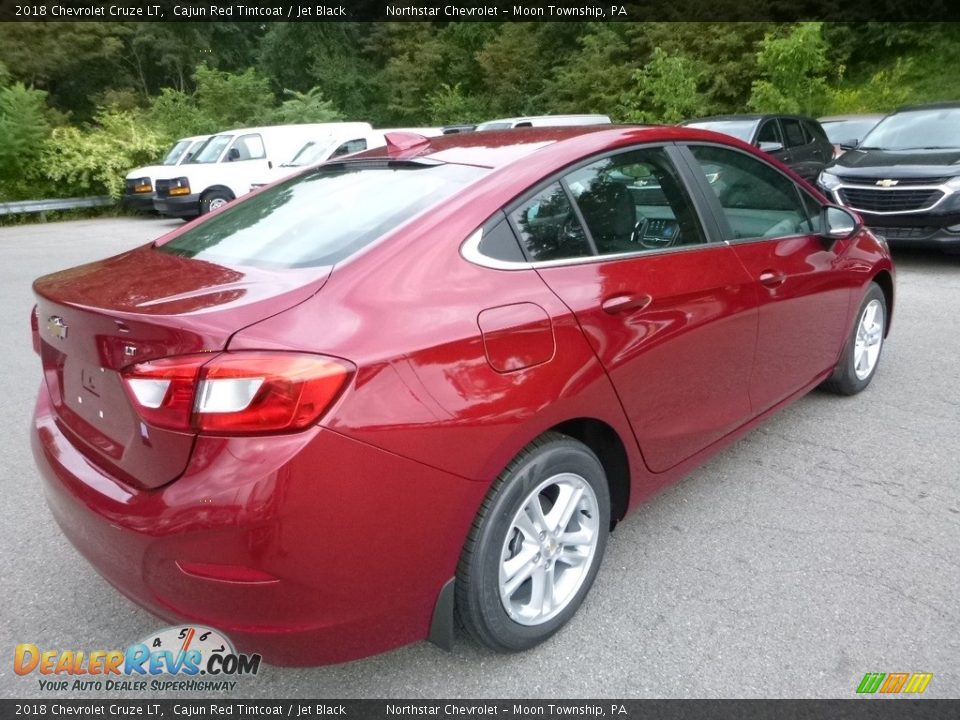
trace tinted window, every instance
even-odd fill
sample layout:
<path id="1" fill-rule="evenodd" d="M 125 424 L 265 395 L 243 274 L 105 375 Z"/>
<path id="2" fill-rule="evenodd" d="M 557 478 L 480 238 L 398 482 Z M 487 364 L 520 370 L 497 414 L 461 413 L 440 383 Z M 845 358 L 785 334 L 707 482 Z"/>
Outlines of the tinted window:
<path id="1" fill-rule="evenodd" d="M 813 228 L 807 210 L 793 181 L 766 164 L 743 153 L 714 146 L 691 146 L 691 151 L 708 180 L 709 186 L 718 199 L 734 239 L 749 238 L 774 238 L 811 233 Z"/>
<path id="2" fill-rule="evenodd" d="M 781 134 L 778 122 L 775 120 L 766 120 L 762 126 L 758 135 L 757 142 L 766 142 L 784 144 Z"/>
<path id="3" fill-rule="evenodd" d="M 574 258 L 593 255 L 593 251 L 564 190 L 559 183 L 553 183 L 524 203 L 509 216 L 518 231 L 525 254 L 530 261 L 544 261 Z"/>
<path id="4" fill-rule="evenodd" d="M 818 122 L 810 120 L 803 120 L 802 123 L 806 134 L 810 142 L 819 141 L 824 143 L 829 142 L 823 129 Z"/>
<path id="5" fill-rule="evenodd" d="M 799 121 L 795 119 L 790 119 L 784 118 L 781 122 L 786 140 L 786 147 L 792 147 L 804 145 L 809 142 L 806 137 Z"/>
<path id="6" fill-rule="evenodd" d="M 231 264 L 277 267 L 302 267 L 334 264 L 344 259 L 424 210 L 439 203 L 488 171 L 484 168 L 456 165 L 355 165 L 340 163 L 322 167 L 240 201 L 158 248 L 162 252 Z"/>
<path id="7" fill-rule="evenodd" d="M 648 148 L 614 155 L 574 171 L 565 178 L 599 254 L 620 254 L 705 242 L 690 201 L 672 164 L 662 148 Z"/>

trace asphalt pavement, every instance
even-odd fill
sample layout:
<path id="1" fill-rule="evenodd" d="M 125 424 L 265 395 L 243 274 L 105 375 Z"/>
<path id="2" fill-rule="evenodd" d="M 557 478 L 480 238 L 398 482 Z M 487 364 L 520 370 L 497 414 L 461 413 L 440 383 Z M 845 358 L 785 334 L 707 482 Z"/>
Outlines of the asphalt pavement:
<path id="1" fill-rule="evenodd" d="M 360 698 L 851 697 L 865 672 L 933 672 L 925 697 L 960 697 L 960 273 L 960 260 L 932 252 L 898 253 L 898 294 L 893 328 L 872 386 L 859 396 L 845 399 L 814 391 L 632 514 L 613 534 L 594 588 L 571 625 L 545 644 L 524 654 L 493 655 L 460 635 L 451 654 L 424 643 L 341 666 L 298 669 L 264 667 L 257 677 L 239 680 L 235 698 L 355 697 Z M 0 422 L 0 609 L 0 697 L 82 697 L 80 693 L 40 691 L 36 674 L 22 677 L 13 673 L 14 646 L 28 641 L 46 649 L 105 650 L 123 647 L 166 625 L 120 595 L 99 577 L 62 537 L 44 503 L 29 448 L 28 427 L 41 372 L 30 342 L 31 282 L 36 276 L 129 249 L 181 225 L 179 220 L 120 218 L 0 227 L 0 381 L 3 385 Z M 115 697 L 150 698 L 151 693 L 118 693 Z"/>

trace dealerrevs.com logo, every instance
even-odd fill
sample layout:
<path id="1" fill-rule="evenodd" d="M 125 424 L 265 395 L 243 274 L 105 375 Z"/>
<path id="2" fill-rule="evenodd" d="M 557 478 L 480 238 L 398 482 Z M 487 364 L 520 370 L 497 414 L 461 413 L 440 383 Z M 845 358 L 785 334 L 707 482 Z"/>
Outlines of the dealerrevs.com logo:
<path id="1" fill-rule="evenodd" d="M 229 639 L 217 630 L 200 626 L 174 626 L 163 629 L 122 650 L 43 650 L 31 643 L 18 644 L 15 649 L 14 671 L 21 676 L 37 673 L 42 676 L 38 681 L 40 689 L 46 691 L 197 691 L 230 691 L 236 687 L 237 681 L 230 678 L 258 673 L 262 656 L 237 653 Z"/>

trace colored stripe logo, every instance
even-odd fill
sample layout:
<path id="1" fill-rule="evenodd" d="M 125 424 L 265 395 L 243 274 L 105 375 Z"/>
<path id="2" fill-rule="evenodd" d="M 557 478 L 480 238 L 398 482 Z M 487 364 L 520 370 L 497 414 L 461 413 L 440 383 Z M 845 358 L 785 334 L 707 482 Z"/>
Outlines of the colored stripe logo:
<path id="1" fill-rule="evenodd" d="M 866 673 L 855 691 L 859 694 L 872 694 L 877 693 L 894 694 L 898 693 L 915 694 L 923 693 L 933 677 L 932 673 L 901 673 Z"/>

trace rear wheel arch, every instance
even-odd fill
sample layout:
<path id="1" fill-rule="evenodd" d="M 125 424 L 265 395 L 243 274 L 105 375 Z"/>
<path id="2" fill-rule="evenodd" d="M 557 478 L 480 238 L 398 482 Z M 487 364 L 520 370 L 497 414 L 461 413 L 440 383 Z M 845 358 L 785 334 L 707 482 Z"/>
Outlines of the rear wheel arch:
<path id="1" fill-rule="evenodd" d="M 573 438 L 581 442 L 593 451 L 601 463 L 606 474 L 610 495 L 611 527 L 624 518 L 629 505 L 631 481 L 630 464 L 625 444 L 615 429 L 605 422 L 594 418 L 575 418 L 556 425 L 545 432 L 554 431 Z"/>

